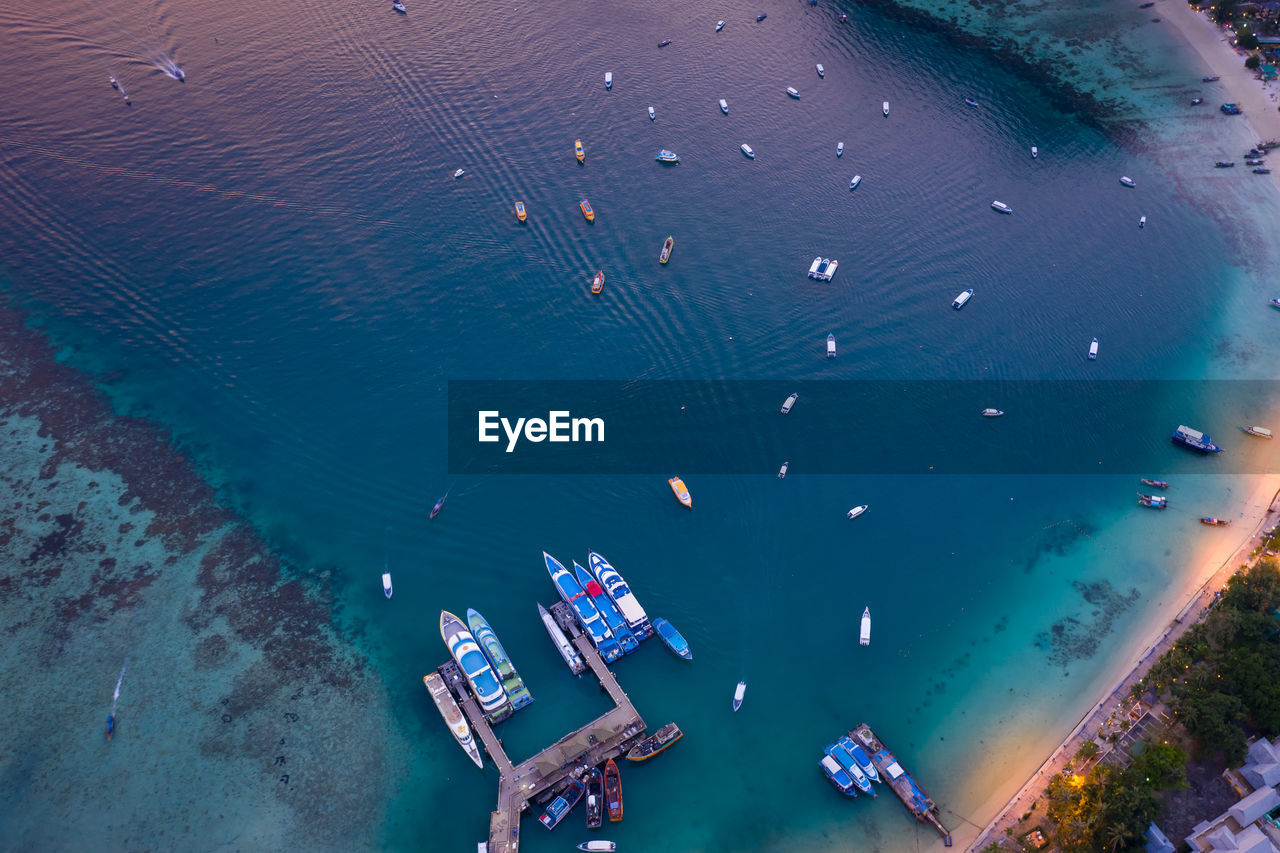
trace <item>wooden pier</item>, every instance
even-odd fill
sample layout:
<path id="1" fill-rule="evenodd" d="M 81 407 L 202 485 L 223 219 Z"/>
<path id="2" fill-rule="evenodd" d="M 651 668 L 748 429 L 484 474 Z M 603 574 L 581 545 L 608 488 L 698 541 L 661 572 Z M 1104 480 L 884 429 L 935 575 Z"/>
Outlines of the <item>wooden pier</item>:
<path id="1" fill-rule="evenodd" d="M 511 762 L 488 721 L 467 688 L 463 674 L 453 661 L 438 669 L 500 772 L 497 807 L 491 814 L 487 851 L 491 853 L 517 853 L 519 846 L 519 825 L 521 814 L 538 794 L 560 784 L 569 776 L 622 755 L 643 736 L 646 726 L 627 696 L 590 641 L 580 630 L 567 604 L 557 602 L 550 610 L 611 698 L 616 707 L 517 765 Z"/>
<path id="2" fill-rule="evenodd" d="M 861 724 L 849 733 L 850 738 L 864 746 L 881 777 L 890 787 L 919 822 L 931 824 L 941 836 L 945 847 L 951 847 L 953 842 L 950 832 L 941 822 L 937 806 L 911 777 L 866 724 Z"/>

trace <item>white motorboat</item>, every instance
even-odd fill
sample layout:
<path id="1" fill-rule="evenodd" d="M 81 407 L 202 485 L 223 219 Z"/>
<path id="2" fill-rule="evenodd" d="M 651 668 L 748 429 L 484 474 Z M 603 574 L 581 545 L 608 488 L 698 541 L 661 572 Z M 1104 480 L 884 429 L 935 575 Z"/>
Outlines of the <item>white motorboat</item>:
<path id="1" fill-rule="evenodd" d="M 392 597 L 393 593 L 392 581 L 391 574 L 387 571 L 382 572 L 382 584 L 384 591 L 385 597 L 389 599 Z"/>
<path id="2" fill-rule="evenodd" d="M 459 168 L 453 174 L 454 179 L 461 178 L 465 173 L 464 169 Z"/>
<path id="3" fill-rule="evenodd" d="M 754 159 L 756 155 L 752 149 L 748 144 L 744 143 L 740 146 L 741 152 L 749 158 Z"/>
<path id="4" fill-rule="evenodd" d="M 777 475 L 778 479 L 785 479 L 789 469 L 789 460 L 786 460 L 781 466 Z"/>
<path id="5" fill-rule="evenodd" d="M 997 200 L 992 202 L 991 207 L 997 211 L 1006 214 L 1010 214 L 1013 212 L 1011 207 L 1000 201 Z"/>
<path id="6" fill-rule="evenodd" d="M 1035 146 L 1031 146 L 1030 149 L 1031 156 L 1033 159 L 1038 158 L 1038 148 Z"/>
<path id="7" fill-rule="evenodd" d="M 826 348 L 826 357 L 833 360 L 836 356 L 836 342 L 833 334 L 829 334 L 827 337 Z"/>
<path id="8" fill-rule="evenodd" d="M 953 309 L 960 310 L 970 300 L 974 293 L 973 289 L 968 289 L 957 296 L 952 305 Z"/>
<path id="9" fill-rule="evenodd" d="M 851 190 L 855 189 L 859 186 L 862 179 L 862 175 L 855 175 L 851 180 L 849 185 L 849 189 Z"/>
<path id="10" fill-rule="evenodd" d="M 844 145 L 843 141 L 839 141 L 837 145 L 837 157 L 842 157 L 844 150 Z"/>
<path id="11" fill-rule="evenodd" d="M 725 99 L 720 99 L 718 103 L 721 111 L 726 115 L 728 115 L 729 110 L 727 102 Z"/>
<path id="12" fill-rule="evenodd" d="M 1099 342 L 1097 338 L 1093 338 L 1088 351 L 1088 358 L 1091 360 L 1096 360 L 1098 354 Z"/>
<path id="13" fill-rule="evenodd" d="M 847 516 L 850 519 L 854 519 L 867 511 L 870 505 L 860 505 L 848 511 Z"/>
<path id="14" fill-rule="evenodd" d="M 648 114 L 651 121 L 655 120 L 656 116 L 655 110 L 653 106 L 648 106 Z"/>
<path id="15" fill-rule="evenodd" d="M 859 644 L 867 647 L 870 643 L 871 623 L 871 619 L 869 611 L 869 607 L 866 607 L 861 618 Z"/>
<path id="16" fill-rule="evenodd" d="M 1120 181 L 1124 186 L 1132 188 L 1136 186 L 1136 182 L 1131 178 L 1127 176 L 1121 176 Z"/>
<path id="17" fill-rule="evenodd" d="M 822 277 L 827 281 L 831 281 L 838 267 L 839 260 L 831 259 L 826 269 L 825 275 Z"/>
<path id="18" fill-rule="evenodd" d="M 716 32 L 720 31 L 724 28 L 725 24 L 725 20 L 721 20 L 717 22 L 716 28 Z"/>
<path id="19" fill-rule="evenodd" d="M 616 849 L 615 842 L 597 839 L 584 842 L 578 844 L 576 849 L 590 853 L 615 853 Z"/>
<path id="20" fill-rule="evenodd" d="M 890 109 L 889 103 L 887 100 L 882 103 L 882 111 L 884 116 L 886 117 L 889 115 Z"/>
<path id="21" fill-rule="evenodd" d="M 1258 426 L 1243 426 L 1241 429 L 1248 434 L 1257 437 L 1267 439 L 1273 438 L 1273 434 L 1271 430 L 1267 428 Z"/>
<path id="22" fill-rule="evenodd" d="M 746 681 L 739 681 L 736 687 L 733 698 L 732 706 L 734 712 L 738 711 L 742 704 L 746 688 Z"/>
<path id="23" fill-rule="evenodd" d="M 798 393 L 792 393 L 784 402 L 781 408 L 781 414 L 789 414 L 798 399 Z"/>
<path id="24" fill-rule="evenodd" d="M 981 411 L 981 415 L 984 417 L 1000 417 L 1004 415 L 1004 411 L 993 408 L 986 408 Z"/>
<path id="25" fill-rule="evenodd" d="M 799 91 L 792 87 L 787 87 L 786 91 L 789 96 L 798 100 L 800 96 Z"/>
<path id="26" fill-rule="evenodd" d="M 613 84 L 613 77 L 612 72 L 606 72 L 604 76 L 605 85 L 607 89 L 611 89 Z"/>
<path id="27" fill-rule="evenodd" d="M 818 277 L 817 273 L 823 261 L 823 257 L 819 256 L 814 259 L 808 272 L 808 277 L 814 278 Z"/>
<path id="28" fill-rule="evenodd" d="M 820 63 L 816 65 L 817 74 L 820 78 L 824 78 L 825 74 L 825 70 L 822 64 Z"/>
<path id="29" fill-rule="evenodd" d="M 439 674 L 434 672 L 423 677 L 423 681 L 439 711 L 459 744 L 478 767 L 483 769 L 483 760 L 481 754 L 465 718 L 457 704 L 456 700 Z"/>
<path id="30" fill-rule="evenodd" d="M 406 8 L 401 0 L 394 0 L 393 5 L 394 10 L 400 13 L 405 13 L 407 12 Z"/>
<path id="31" fill-rule="evenodd" d="M 1138 228 L 1144 228 L 1146 223 L 1146 219 L 1145 215 L 1140 217 Z"/>

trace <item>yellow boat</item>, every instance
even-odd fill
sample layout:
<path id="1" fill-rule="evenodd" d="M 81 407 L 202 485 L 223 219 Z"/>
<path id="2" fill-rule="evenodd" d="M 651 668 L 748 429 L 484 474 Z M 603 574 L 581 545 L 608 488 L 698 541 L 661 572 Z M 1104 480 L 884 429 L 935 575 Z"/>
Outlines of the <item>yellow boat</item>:
<path id="1" fill-rule="evenodd" d="M 585 153 L 582 144 L 580 140 L 575 140 L 575 154 L 577 159 L 581 164 L 585 159 Z"/>
<path id="2" fill-rule="evenodd" d="M 671 488 L 677 499 L 685 506 L 691 509 L 692 507 L 691 497 L 682 479 L 678 477 L 673 477 L 668 481 Z"/>
<path id="3" fill-rule="evenodd" d="M 589 221 L 594 221 L 594 212 L 589 202 L 585 199 L 580 201 L 580 208 L 585 218 Z"/>
<path id="4" fill-rule="evenodd" d="M 525 206 L 522 202 L 517 201 L 514 205 L 516 215 L 520 222 L 525 222 L 527 217 Z"/>
<path id="5" fill-rule="evenodd" d="M 599 295 L 602 291 L 605 280 L 605 275 L 603 271 L 599 271 L 594 278 L 591 288 L 591 293 Z"/>
<path id="6" fill-rule="evenodd" d="M 661 264 L 665 264 L 668 263 L 674 243 L 673 237 L 669 236 L 665 241 L 659 259 Z"/>

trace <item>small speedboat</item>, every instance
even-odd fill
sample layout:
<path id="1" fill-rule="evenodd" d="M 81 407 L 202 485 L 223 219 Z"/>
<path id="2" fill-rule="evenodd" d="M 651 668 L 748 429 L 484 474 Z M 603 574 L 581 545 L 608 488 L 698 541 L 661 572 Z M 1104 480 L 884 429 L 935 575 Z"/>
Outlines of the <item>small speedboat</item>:
<path id="1" fill-rule="evenodd" d="M 981 411 L 981 416 L 991 418 L 1004 416 L 1004 411 L 993 408 L 986 408 Z"/>
<path id="2" fill-rule="evenodd" d="M 113 76 L 109 76 L 109 80 L 110 84 L 113 88 L 118 90 L 120 88 L 117 79 Z"/>
<path id="3" fill-rule="evenodd" d="M 575 140 L 575 155 L 578 162 L 583 163 L 585 159 L 585 152 L 580 139 Z"/>
<path id="4" fill-rule="evenodd" d="M 1136 182 L 1131 178 L 1127 176 L 1122 176 L 1119 180 L 1124 186 L 1132 188 L 1136 186 Z"/>
<path id="5" fill-rule="evenodd" d="M 672 236 L 668 236 L 664 242 L 659 258 L 660 264 L 667 264 L 674 245 L 674 240 Z"/>
<path id="6" fill-rule="evenodd" d="M 1231 523 L 1230 520 L 1219 519 L 1214 517 L 1203 517 L 1199 520 L 1203 524 L 1211 526 L 1227 526 Z"/>
<path id="7" fill-rule="evenodd" d="M 185 82 L 185 72 L 178 66 L 174 65 L 172 72 L 174 78 L 181 82 Z"/>
<path id="8" fill-rule="evenodd" d="M 106 733 L 105 737 L 108 742 L 112 739 L 114 733 L 115 723 L 114 714 L 109 714 L 106 729 Z"/>
<path id="9" fill-rule="evenodd" d="M 452 174 L 455 179 L 461 178 L 465 173 L 464 169 L 459 168 Z"/>
<path id="10" fill-rule="evenodd" d="M 440 497 L 437 501 L 429 513 L 429 520 L 435 518 L 440 512 L 446 497 Z"/>
<path id="11" fill-rule="evenodd" d="M 751 147 L 748 144 L 744 143 L 739 147 L 744 155 L 751 159 L 754 159 L 756 155 Z"/>
<path id="12" fill-rule="evenodd" d="M 1088 351 L 1088 356 L 1089 360 L 1095 360 L 1097 359 L 1099 343 L 1097 337 L 1093 338 Z"/>
<path id="13" fill-rule="evenodd" d="M 604 77 L 606 89 L 611 89 L 613 84 L 613 77 L 612 72 L 606 72 Z"/>
<path id="14" fill-rule="evenodd" d="M 833 334 L 829 334 L 827 337 L 826 348 L 826 357 L 833 360 L 836 356 L 836 342 Z"/>
<path id="15" fill-rule="evenodd" d="M 735 690 L 732 702 L 732 707 L 734 712 L 738 711 L 742 704 L 746 688 L 746 681 L 739 681 Z"/>
<path id="16" fill-rule="evenodd" d="M 580 201 L 580 209 L 587 221 L 592 222 L 594 221 L 594 211 L 588 200 L 584 199 Z"/>
<path id="17" fill-rule="evenodd" d="M 1273 439 L 1273 432 L 1269 429 L 1264 427 L 1248 425 L 1240 428 L 1245 432 L 1253 436 L 1265 439 Z"/>
<path id="18" fill-rule="evenodd" d="M 389 571 L 384 571 L 382 574 L 382 584 L 385 596 L 388 599 L 392 598 L 393 592 L 392 579 Z"/>
<path id="19" fill-rule="evenodd" d="M 869 611 L 869 607 L 866 607 L 860 621 L 860 634 L 859 641 L 861 646 L 868 646 L 870 643 L 871 627 L 871 617 Z M 869 784 L 863 789 L 870 792 Z"/>
<path id="20" fill-rule="evenodd" d="M 847 518 L 854 519 L 858 517 L 867 511 L 870 505 L 861 505 L 849 510 L 847 514 Z"/>
<path id="21" fill-rule="evenodd" d="M 784 402 L 781 408 L 781 414 L 789 414 L 798 399 L 798 393 L 792 393 Z"/>
<path id="22" fill-rule="evenodd" d="M 721 112 L 728 116 L 729 110 L 726 99 L 720 99 L 718 103 Z"/>
<path id="23" fill-rule="evenodd" d="M 1234 167 L 1235 164 L 1234 161 L 1215 161 L 1215 168 L 1229 168 Z"/>
<path id="24" fill-rule="evenodd" d="M 968 289 L 957 296 L 952 305 L 953 309 L 960 310 L 972 297 L 974 292 L 973 289 Z"/>
<path id="25" fill-rule="evenodd" d="M 1140 482 L 1148 486 L 1155 488 L 1162 488 L 1160 489 L 1168 488 L 1169 484 L 1167 481 L 1161 480 L 1156 480 L 1145 478 L 1140 478 Z"/>
<path id="26" fill-rule="evenodd" d="M 778 479 L 784 479 L 787 475 L 789 468 L 789 460 L 786 460 L 781 466 L 777 475 Z"/>
<path id="27" fill-rule="evenodd" d="M 655 108 L 652 106 L 648 106 L 648 114 L 651 121 L 655 120 L 656 118 Z"/>
<path id="28" fill-rule="evenodd" d="M 1146 220 L 1145 214 L 1139 218 L 1138 228 L 1145 228 Z"/>
<path id="29" fill-rule="evenodd" d="M 527 218 L 527 214 L 524 203 L 517 201 L 514 205 L 515 212 L 519 221 L 523 223 Z"/>
<path id="30" fill-rule="evenodd" d="M 1038 150 L 1037 146 L 1030 146 L 1030 152 L 1033 159 L 1038 158 Z"/>
<path id="31" fill-rule="evenodd" d="M 577 844 L 577 849 L 581 851 L 586 851 L 589 853 L 614 853 L 616 846 L 615 842 L 604 840 L 592 840 Z"/>
<path id="32" fill-rule="evenodd" d="M 597 295 L 601 293 L 605 282 L 605 275 L 602 271 L 598 271 L 593 280 L 591 287 L 591 292 Z"/>
<path id="33" fill-rule="evenodd" d="M 964 99 L 967 105 L 976 107 L 979 106 L 979 102 L 975 99 L 968 97 Z"/>
<path id="34" fill-rule="evenodd" d="M 1191 99 L 1190 104 L 1193 105 L 1199 105 L 1203 103 L 1203 98 L 1198 97 Z"/>
<path id="35" fill-rule="evenodd" d="M 725 21 L 720 19 L 717 23 L 715 30 L 717 32 L 721 31 L 725 25 Z"/>
<path id="36" fill-rule="evenodd" d="M 882 112 L 885 117 L 889 117 L 890 109 L 889 102 L 885 100 L 882 104 Z"/>
<path id="37" fill-rule="evenodd" d="M 818 63 L 816 66 L 817 73 L 820 78 L 825 78 L 825 70 L 822 64 Z"/>
<path id="38" fill-rule="evenodd" d="M 848 14 L 841 12 L 838 16 L 838 20 L 842 23 L 848 22 Z"/>
<path id="39" fill-rule="evenodd" d="M 661 48 L 667 46 L 671 44 L 671 40 L 667 39 L 662 40 L 664 41 L 659 42 L 658 46 Z"/>
<path id="40" fill-rule="evenodd" d="M 837 145 L 836 154 L 837 152 L 837 157 L 842 157 L 844 150 L 844 145 L 843 141 L 839 141 Z"/>
<path id="41" fill-rule="evenodd" d="M 654 628 L 672 653 L 686 660 L 692 660 L 692 655 L 687 642 L 671 623 L 662 617 L 656 617 L 652 622 Z"/>
<path id="42" fill-rule="evenodd" d="M 767 14 L 765 13 L 760 13 L 757 18 L 757 22 L 761 22 L 767 18 Z"/>
<path id="43" fill-rule="evenodd" d="M 673 477 L 668 479 L 669 485 L 679 502 L 686 507 L 692 509 L 692 503 L 690 494 L 682 479 L 678 477 Z"/>
<path id="44" fill-rule="evenodd" d="M 795 99 L 799 99 L 800 96 L 799 91 L 792 87 L 787 87 L 786 91 L 789 96 Z"/>
<path id="45" fill-rule="evenodd" d="M 394 0 L 393 5 L 394 10 L 400 13 L 405 13 L 407 12 L 406 8 L 401 0 Z"/>
<path id="46" fill-rule="evenodd" d="M 1000 201 L 997 200 L 992 202 L 991 207 L 997 211 L 1002 213 L 1009 214 L 1013 212 L 1010 206 Z"/>
<path id="47" fill-rule="evenodd" d="M 851 180 L 849 185 L 849 189 L 852 190 L 856 189 L 859 185 L 862 179 L 862 175 L 855 175 Z"/>
<path id="48" fill-rule="evenodd" d="M 679 156 L 674 152 L 664 149 L 657 153 L 655 158 L 658 162 L 667 163 L 679 163 Z"/>

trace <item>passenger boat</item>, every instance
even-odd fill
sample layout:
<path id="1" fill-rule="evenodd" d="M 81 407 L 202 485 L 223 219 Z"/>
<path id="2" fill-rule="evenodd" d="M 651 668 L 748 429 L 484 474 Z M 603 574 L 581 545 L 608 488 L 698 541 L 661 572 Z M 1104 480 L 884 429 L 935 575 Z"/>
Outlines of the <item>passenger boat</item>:
<path id="1" fill-rule="evenodd" d="M 728 105 L 726 99 L 720 99 L 718 103 L 719 107 L 723 114 L 728 115 L 729 111 Z"/>
<path id="2" fill-rule="evenodd" d="M 581 163 L 583 163 L 585 159 L 585 152 L 580 139 L 579 139 L 574 142 L 576 159 Z"/>
<path id="3" fill-rule="evenodd" d="M 612 72 L 606 72 L 604 78 L 606 89 L 611 89 L 613 84 L 613 77 Z"/>
<path id="4" fill-rule="evenodd" d="M 789 470 L 789 460 L 786 460 L 780 467 L 777 477 L 780 479 L 785 479 Z"/>
<path id="5" fill-rule="evenodd" d="M 825 70 L 822 64 L 820 63 L 816 65 L 816 69 L 817 73 L 820 78 L 825 78 Z"/>
<path id="6" fill-rule="evenodd" d="M 1222 452 L 1221 448 L 1214 444 L 1208 435 L 1184 425 L 1179 425 L 1171 436 L 1171 442 L 1203 454 Z"/>
<path id="7" fill-rule="evenodd" d="M 1121 176 L 1120 181 L 1124 186 L 1132 188 L 1136 186 L 1136 182 L 1131 178 L 1127 176 Z"/>
<path id="8" fill-rule="evenodd" d="M 748 144 L 744 143 L 739 147 L 744 155 L 751 159 L 754 159 L 756 155 L 752 149 Z"/>
<path id="9" fill-rule="evenodd" d="M 588 773 L 586 784 L 586 824 L 588 829 L 600 829 L 603 822 L 603 779 L 601 770 L 597 767 L 592 767 Z"/>
<path id="10" fill-rule="evenodd" d="M 1230 520 L 1219 519 L 1212 517 L 1203 517 L 1199 520 L 1203 524 L 1211 526 L 1227 526 L 1231 523 Z"/>
<path id="11" fill-rule="evenodd" d="M 651 121 L 656 120 L 656 114 L 654 106 L 648 106 L 648 114 Z"/>
<path id="12" fill-rule="evenodd" d="M 1265 439 L 1273 439 L 1273 434 L 1270 429 L 1258 426 L 1247 425 L 1240 428 L 1245 432 L 1253 436 Z"/>
<path id="13" fill-rule="evenodd" d="M 488 659 L 500 680 L 511 701 L 514 710 L 518 710 L 533 702 L 533 697 L 521 678 L 492 628 L 480 613 L 472 608 L 467 610 L 467 621 L 473 635 Z"/>
<path id="14" fill-rule="evenodd" d="M 526 221 L 527 215 L 526 209 L 524 203 L 517 201 L 514 205 L 515 212 L 518 219 L 522 223 Z"/>
<path id="15" fill-rule="evenodd" d="M 717 33 L 724 28 L 725 23 L 724 19 L 717 22 L 717 24 L 715 29 Z"/>
<path id="16" fill-rule="evenodd" d="M 865 513 L 869 509 L 869 505 L 860 505 L 848 511 L 847 518 L 854 519 Z"/>
<path id="17" fill-rule="evenodd" d="M 452 174 L 455 179 L 461 178 L 465 173 L 464 169 L 459 168 Z"/>
<path id="18" fill-rule="evenodd" d="M 626 758 L 632 761 L 640 761 L 647 760 L 672 745 L 684 735 L 677 725 L 673 722 L 664 726 L 653 735 L 641 741 L 628 752 Z"/>
<path id="19" fill-rule="evenodd" d="M 653 620 L 653 627 L 672 653 L 686 660 L 692 660 L 692 655 L 686 640 L 670 622 L 660 616 Z"/>
<path id="20" fill-rule="evenodd" d="M 1037 146 L 1030 146 L 1030 152 L 1033 159 L 1038 158 L 1038 150 Z"/>
<path id="21" fill-rule="evenodd" d="M 589 567 L 605 591 L 612 600 L 627 623 L 628 627 L 638 640 L 643 640 L 653 635 L 653 628 L 646 613 L 618 571 L 601 554 L 591 551 L 589 555 Z"/>
<path id="22" fill-rule="evenodd" d="M 1163 489 L 1168 488 L 1169 484 L 1167 481 L 1161 480 L 1156 480 L 1145 478 L 1140 478 L 1141 483 L 1150 487 Z"/>
<path id="23" fill-rule="evenodd" d="M 671 40 L 665 39 L 657 45 L 661 48 L 667 46 L 671 44 Z"/>
<path id="24" fill-rule="evenodd" d="M 861 618 L 859 644 L 866 647 L 870 643 L 871 625 L 871 619 L 868 607 L 864 608 L 864 612 Z"/>
<path id="25" fill-rule="evenodd" d="M 510 715 L 512 708 L 506 693 L 480 647 L 458 617 L 448 611 L 442 610 L 440 616 L 440 629 L 441 635 L 452 656 L 464 673 L 482 710 L 494 720 Z"/>
<path id="26" fill-rule="evenodd" d="M 1227 168 L 1234 167 L 1235 164 L 1234 161 L 1215 161 L 1215 168 Z"/>
<path id="27" fill-rule="evenodd" d="M 967 289 L 956 297 L 952 305 L 953 309 L 960 310 L 972 297 L 974 292 L 973 289 Z"/>
<path id="28" fill-rule="evenodd" d="M 678 477 L 673 477 L 668 480 L 670 486 L 678 501 L 686 507 L 692 509 L 691 497 L 682 479 Z"/>
<path id="29" fill-rule="evenodd" d="M 404 4 L 401 0 L 393 0 L 393 9 L 397 12 L 404 14 L 408 13 Z"/>
<path id="30" fill-rule="evenodd" d="M 667 163 L 679 163 L 679 156 L 674 152 L 664 149 L 659 151 L 655 158 L 658 162 Z"/>
<path id="31" fill-rule="evenodd" d="M 849 776 L 853 781 L 857 788 L 871 795 L 874 799 L 877 795 L 870 780 L 860 766 L 839 741 L 827 746 L 824 751 L 826 755 L 834 759 Z"/>
<path id="32" fill-rule="evenodd" d="M 560 654 L 574 675 L 579 675 L 586 669 L 585 664 L 577 650 L 569 641 L 562 630 L 545 607 L 538 603 L 538 611 L 548 633 Z"/>
<path id="33" fill-rule="evenodd" d="M 610 663 L 622 656 L 622 650 L 594 603 L 577 580 L 562 564 L 549 554 L 543 551 L 544 561 L 548 571 L 561 597 L 574 609 L 576 617 L 606 662 Z"/>
<path id="34" fill-rule="evenodd" d="M 951 835 L 941 821 L 937 805 L 906 770 L 902 763 L 892 754 L 866 724 L 860 724 L 848 734 L 853 740 L 862 744 L 877 763 L 892 775 L 887 781 L 908 809 L 918 821 L 931 824 L 941 836 L 944 847 L 951 847 L 953 842 Z"/>
<path id="35" fill-rule="evenodd" d="M 882 111 L 884 116 L 888 117 L 890 109 L 888 100 L 882 103 Z"/>
<path id="36" fill-rule="evenodd" d="M 856 189 L 860 184 L 862 177 L 861 175 L 855 175 L 851 180 L 849 185 L 849 189 L 852 190 Z"/>
<path id="37" fill-rule="evenodd" d="M 570 777 L 568 781 L 568 788 L 553 800 L 539 819 L 540 823 L 549 830 L 553 830 L 576 805 L 582 798 L 585 788 L 582 782 L 575 778 Z"/>
<path id="38" fill-rule="evenodd" d="M 393 592 L 391 574 L 387 571 L 382 572 L 382 584 L 385 596 L 388 599 L 392 598 Z"/>
<path id="39" fill-rule="evenodd" d="M 1141 216 L 1138 224 L 1140 228 L 1145 228 L 1146 220 L 1145 215 Z"/>
<path id="40" fill-rule="evenodd" d="M 577 844 L 577 849 L 589 853 L 614 853 L 616 846 L 615 842 L 603 840 L 592 840 Z"/>
<path id="41" fill-rule="evenodd" d="M 833 334 L 829 334 L 827 337 L 826 350 L 826 357 L 833 360 L 836 356 L 836 342 Z"/>
<path id="42" fill-rule="evenodd" d="M 1004 416 L 1004 411 L 992 408 L 984 408 L 981 412 L 981 416 L 991 418 Z"/>
<path id="43" fill-rule="evenodd" d="M 591 287 L 591 293 L 599 295 L 602 291 L 605 280 L 605 276 L 603 271 L 598 271 L 593 280 Z"/>
<path id="44" fill-rule="evenodd" d="M 965 102 L 967 105 L 976 107 L 979 106 L 979 102 L 975 99 L 967 97 L 965 98 Z"/>
<path id="45" fill-rule="evenodd" d="M 847 735 L 838 739 L 837 743 L 851 756 L 868 779 L 873 782 L 883 782 L 873 762 L 861 745 Z"/>
<path id="46" fill-rule="evenodd" d="M 840 764 L 830 755 L 825 754 L 819 762 L 820 767 L 831 782 L 840 792 L 848 796 L 857 797 L 856 788 L 853 780 Z"/>
<path id="47" fill-rule="evenodd" d="M 991 203 L 991 207 L 997 211 L 1002 213 L 1009 214 L 1013 212 L 1011 207 L 1000 201 L 996 200 Z"/>
<path id="48" fill-rule="evenodd" d="M 836 151 L 837 153 L 837 157 L 842 157 L 844 150 L 844 145 L 843 141 L 838 142 Z"/>
<path id="49" fill-rule="evenodd" d="M 661 264 L 667 264 L 669 260 L 674 243 L 673 236 L 668 236 L 664 242 L 662 250 L 661 249 L 659 260 Z"/>
<path id="50" fill-rule="evenodd" d="M 781 414 L 788 414 L 792 409 L 798 398 L 798 393 L 792 393 L 784 402 L 781 408 Z"/>
<path id="51" fill-rule="evenodd" d="M 800 96 L 799 91 L 792 87 L 787 87 L 786 91 L 789 96 L 795 99 L 799 99 Z"/>
<path id="52" fill-rule="evenodd" d="M 1138 503 L 1143 506 L 1156 509 L 1167 509 L 1167 497 L 1138 493 Z"/>
<path id="53" fill-rule="evenodd" d="M 442 678 L 438 673 L 432 673 L 423 677 L 424 686 L 428 689 L 436 706 L 458 743 L 478 767 L 483 769 L 483 759 L 469 726 L 455 699 Z"/>
<path id="54" fill-rule="evenodd" d="M 610 758 L 605 764 L 603 773 L 605 796 L 605 804 L 610 822 L 617 822 L 623 820 L 623 796 L 619 770 L 614 759 Z"/>
<path id="55" fill-rule="evenodd" d="M 740 709 L 745 695 L 746 685 L 746 681 L 739 681 L 735 689 L 732 702 L 732 708 L 735 713 Z"/>
<path id="56" fill-rule="evenodd" d="M 594 222 L 594 212 L 589 202 L 585 199 L 580 201 L 580 209 L 587 221 Z"/>
<path id="57" fill-rule="evenodd" d="M 1099 342 L 1096 337 L 1092 339 L 1088 352 L 1088 356 L 1089 360 L 1096 360 L 1098 354 Z"/>
<path id="58" fill-rule="evenodd" d="M 574 560 L 573 565 L 577 580 L 591 598 L 614 637 L 618 642 L 624 654 L 629 654 L 639 649 L 639 641 L 631 632 L 624 618 L 603 588 L 587 570 Z"/>

